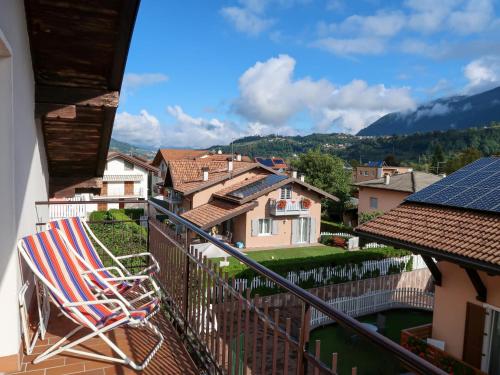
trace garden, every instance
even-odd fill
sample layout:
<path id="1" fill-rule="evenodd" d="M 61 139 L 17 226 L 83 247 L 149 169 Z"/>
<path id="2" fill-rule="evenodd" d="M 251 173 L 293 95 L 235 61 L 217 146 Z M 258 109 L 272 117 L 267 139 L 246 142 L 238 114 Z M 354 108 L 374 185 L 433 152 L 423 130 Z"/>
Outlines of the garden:
<path id="1" fill-rule="evenodd" d="M 90 214 L 89 221 L 89 225 L 96 236 L 115 256 L 145 252 L 147 251 L 147 229 L 140 225 L 140 217 L 145 214 L 143 208 L 132 208 L 130 209 L 111 209 L 107 211 L 95 211 Z M 142 259 L 135 258 L 123 260 L 124 264 L 127 268 L 139 268 L 144 266 Z M 111 265 L 107 255 L 101 252 L 99 245 L 95 247 L 99 252 L 103 261 L 107 266 Z"/>
<path id="2" fill-rule="evenodd" d="M 376 375 L 397 374 L 406 372 L 395 359 L 381 349 L 375 346 L 353 332 L 335 323 L 327 326 L 320 327 L 311 331 L 309 344 L 310 352 L 314 350 L 316 340 L 321 340 L 321 352 L 320 356 L 323 363 L 331 363 L 332 353 L 338 353 L 338 373 L 343 374 L 351 373 L 352 367 L 357 367 L 357 374 L 366 375 Z M 396 343 L 400 343 L 401 331 L 408 328 L 430 323 L 432 322 L 432 312 L 416 310 L 391 310 L 381 313 L 385 318 L 385 328 L 379 332 Z M 377 325 L 377 313 L 358 318 L 360 322 L 373 325 Z"/>

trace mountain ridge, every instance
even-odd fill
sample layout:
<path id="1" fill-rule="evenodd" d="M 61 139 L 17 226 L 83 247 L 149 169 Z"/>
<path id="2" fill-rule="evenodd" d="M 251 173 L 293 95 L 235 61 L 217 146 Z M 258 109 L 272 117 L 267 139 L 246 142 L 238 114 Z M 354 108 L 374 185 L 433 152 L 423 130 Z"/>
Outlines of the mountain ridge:
<path id="1" fill-rule="evenodd" d="M 437 99 L 421 105 L 412 111 L 405 111 L 389 113 L 358 132 L 357 135 L 362 136 L 373 136 L 413 134 L 418 132 L 441 131 L 456 129 L 464 129 L 474 127 L 486 126 L 493 122 L 500 120 L 500 86 L 499 87 L 473 95 L 460 95 Z"/>

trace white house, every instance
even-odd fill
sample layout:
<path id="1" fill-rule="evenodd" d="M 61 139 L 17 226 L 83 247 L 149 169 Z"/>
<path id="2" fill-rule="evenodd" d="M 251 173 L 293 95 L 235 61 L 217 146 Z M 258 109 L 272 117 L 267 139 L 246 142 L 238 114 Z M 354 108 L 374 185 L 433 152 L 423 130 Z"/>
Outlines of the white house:
<path id="1" fill-rule="evenodd" d="M 116 198 L 132 198 L 147 199 L 151 194 L 151 188 L 155 178 L 158 174 L 158 169 L 147 163 L 134 157 L 117 152 L 110 152 L 108 156 L 103 178 L 101 193 L 101 197 Z"/>

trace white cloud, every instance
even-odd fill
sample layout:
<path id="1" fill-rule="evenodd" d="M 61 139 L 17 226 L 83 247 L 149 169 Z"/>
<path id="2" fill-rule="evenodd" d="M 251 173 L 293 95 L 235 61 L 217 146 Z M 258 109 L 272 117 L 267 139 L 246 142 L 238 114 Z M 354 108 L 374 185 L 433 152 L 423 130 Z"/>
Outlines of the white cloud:
<path id="1" fill-rule="evenodd" d="M 274 22 L 272 19 L 266 18 L 260 15 L 250 8 L 240 7 L 226 7 L 221 9 L 221 14 L 240 32 L 255 36 L 270 28 Z"/>
<path id="2" fill-rule="evenodd" d="M 169 77 L 164 74 L 160 73 L 145 73 L 141 74 L 135 73 L 128 73 L 124 75 L 123 85 L 125 89 L 136 89 L 140 87 L 151 85 L 167 81 Z"/>
<path id="3" fill-rule="evenodd" d="M 370 55 L 374 55 L 379 54 L 385 51 L 385 42 L 381 39 L 369 37 L 351 38 L 342 39 L 336 38 L 323 38 L 312 43 L 312 46 L 325 50 L 334 54 L 347 56 L 355 54 Z"/>
<path id="4" fill-rule="evenodd" d="M 116 116 L 113 131 L 113 137 L 121 141 L 128 142 L 135 145 L 145 145 L 158 147 L 161 143 L 162 133 L 160 123 L 156 117 L 150 114 L 145 110 L 141 110 L 139 115 L 130 114 L 126 112 L 118 113 Z"/>
<path id="5" fill-rule="evenodd" d="M 342 22 L 339 24 L 330 24 L 329 27 L 330 31 L 335 31 L 343 33 L 358 33 L 362 35 L 387 37 L 395 35 L 402 29 L 405 24 L 405 15 L 399 11 L 388 12 L 384 11 L 378 11 L 376 14 L 368 16 L 353 15 L 348 17 Z"/>
<path id="6" fill-rule="evenodd" d="M 496 19 L 492 0 L 406 0 L 402 9 L 398 10 L 377 9 L 372 15 L 352 15 L 337 23 L 328 24 L 320 21 L 317 28 L 319 37 L 312 45 L 340 55 L 353 54 L 379 54 L 384 52 L 391 39 L 402 36 L 407 39 L 402 44 L 401 50 L 404 52 L 438 57 L 447 54 L 458 54 L 457 48 L 461 50 L 482 48 L 480 41 L 466 40 L 467 45 L 447 46 L 448 42 L 429 43 L 419 38 L 427 35 L 446 32 L 455 35 L 472 35 L 487 32 L 491 35 L 495 33 L 495 28 L 500 28 L 500 20 Z"/>
<path id="7" fill-rule="evenodd" d="M 441 116 L 447 114 L 452 109 L 446 104 L 444 104 L 437 102 L 435 103 L 434 103 L 430 106 L 423 107 L 419 109 L 419 110 L 415 112 L 415 120 L 417 120 L 422 117 L 426 117 Z"/>
<path id="8" fill-rule="evenodd" d="M 464 74 L 468 82 L 467 86 L 465 88 L 466 93 L 471 94 L 476 93 L 490 89 L 500 85 L 500 57 L 496 56 L 487 56 L 474 60 L 464 67 Z"/>
<path id="9" fill-rule="evenodd" d="M 314 80 L 310 78 L 294 79 L 295 60 L 287 55 L 281 55 L 263 62 L 258 62 L 241 76 L 239 83 L 240 95 L 235 104 L 236 111 L 250 121 L 281 126 L 287 125 L 293 117 L 304 111 L 308 112 L 315 121 L 314 127 L 325 131 L 334 127 L 338 130 L 350 132 L 356 132 L 381 116 L 393 111 L 414 108 L 415 104 L 408 88 L 387 88 L 383 85 L 374 85 L 370 86 L 362 80 L 355 80 L 343 86 L 337 86 L 327 80 Z"/>

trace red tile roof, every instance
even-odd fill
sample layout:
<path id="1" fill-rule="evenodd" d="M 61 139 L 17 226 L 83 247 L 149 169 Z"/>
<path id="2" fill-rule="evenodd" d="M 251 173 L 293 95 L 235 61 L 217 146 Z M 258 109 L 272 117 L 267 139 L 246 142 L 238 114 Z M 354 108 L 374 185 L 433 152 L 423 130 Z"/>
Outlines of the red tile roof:
<path id="1" fill-rule="evenodd" d="M 215 225 L 246 212 L 251 210 L 259 204 L 255 201 L 240 205 L 233 203 L 216 199 L 208 203 L 197 207 L 180 215 L 202 229 L 209 229 Z"/>
<path id="2" fill-rule="evenodd" d="M 467 258 L 493 265 L 500 269 L 500 215 L 493 213 L 468 210 L 457 208 L 406 202 L 381 216 L 357 227 L 356 232 L 363 234 L 374 235 L 390 241 L 394 240 L 399 241 L 412 247 L 423 248 L 431 250 L 437 255 L 442 254 L 450 254 Z"/>
<path id="3" fill-rule="evenodd" d="M 212 160 L 211 158 L 198 158 L 194 159 L 174 160 L 169 163 L 169 172 L 172 179 L 174 189 L 185 194 L 189 194 L 196 191 L 200 190 L 205 187 L 211 186 L 215 183 L 230 178 L 227 161 Z M 234 161 L 232 175 L 234 176 L 256 168 L 261 167 L 256 163 Z M 208 181 L 203 181 L 202 167 L 209 167 Z"/>
<path id="4" fill-rule="evenodd" d="M 178 149 L 159 149 L 152 163 L 155 166 L 159 166 L 162 159 L 167 162 L 172 161 L 170 160 L 190 159 L 202 156 L 207 154 L 209 152 L 206 150 Z"/>

